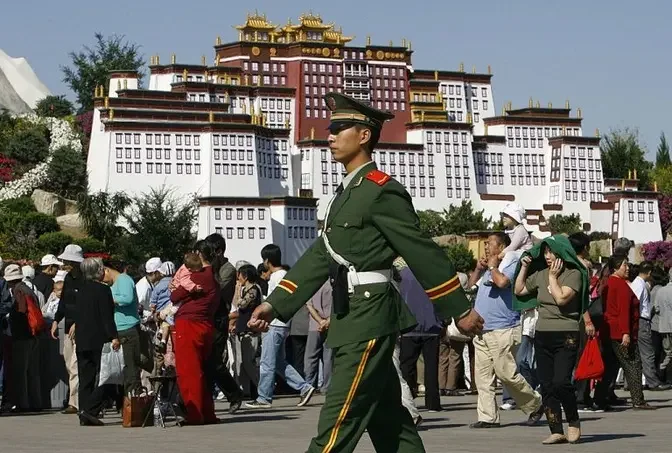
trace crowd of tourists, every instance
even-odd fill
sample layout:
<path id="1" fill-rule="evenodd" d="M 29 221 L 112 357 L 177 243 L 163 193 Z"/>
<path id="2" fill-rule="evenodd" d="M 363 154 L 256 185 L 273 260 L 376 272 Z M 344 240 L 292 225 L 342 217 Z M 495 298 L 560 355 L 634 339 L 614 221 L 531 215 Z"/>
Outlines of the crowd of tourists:
<path id="1" fill-rule="evenodd" d="M 127 263 L 85 255 L 79 245 L 69 244 L 60 255 L 46 255 L 35 266 L 13 262 L 1 263 L 0 300 L 2 413 L 20 414 L 52 408 L 44 398 L 44 368 L 40 364 L 42 344 L 61 340 L 69 394 L 61 409 L 64 414 L 77 414 L 81 425 L 103 425 L 104 412 L 122 408 L 124 396 L 154 393 L 158 376 L 175 376 L 178 396 L 174 402 L 185 425 L 220 423 L 215 413 L 215 401 L 227 399 L 231 415 L 242 409 L 271 409 L 275 393 L 296 394 L 299 408 L 309 404 L 314 393 L 328 393 L 334 352 L 326 345 L 332 310 L 331 284 L 327 281 L 288 324 L 276 318 L 265 333 L 256 332 L 247 326 L 253 311 L 280 284 L 287 271 L 279 246 L 270 243 L 260 251 L 260 264 L 228 261 L 224 237 L 214 234 L 197 242 L 178 264 L 155 257 L 144 263 L 138 276 Z M 402 402 L 418 426 L 423 422 L 415 398 L 424 395 L 425 410 L 442 411 L 442 396 L 477 395 L 477 414 L 471 429 L 500 427 L 500 410 L 521 409 L 533 426 L 545 416 L 551 433 L 544 444 L 577 443 L 581 436 L 580 412 L 606 411 L 626 403 L 636 410 L 655 409 L 645 401 L 643 389 L 662 391 L 670 389 L 668 370 L 672 367 L 672 286 L 664 270 L 647 261 L 632 266 L 627 259 L 632 245 L 627 239 L 617 239 L 607 263 L 590 262 L 588 235 L 581 233 L 551 236 L 535 244 L 523 225 L 524 209 L 513 202 L 501 212 L 506 232 L 493 232 L 487 239 L 485 256 L 479 258 L 473 270 L 458 277 L 485 322 L 483 333 L 471 339 L 436 314 L 426 292 L 402 258 L 395 260 L 395 284 L 418 322 L 414 330 L 400 334 L 393 359 L 402 385 Z M 604 367 L 600 381 L 575 380 L 576 363 L 591 338 L 598 342 Z M 123 384 L 99 385 L 102 352 L 106 344 L 123 355 Z M 614 392 L 622 370 L 631 401 L 619 399 Z M 498 382 L 504 386 L 502 401 L 496 401 Z"/>

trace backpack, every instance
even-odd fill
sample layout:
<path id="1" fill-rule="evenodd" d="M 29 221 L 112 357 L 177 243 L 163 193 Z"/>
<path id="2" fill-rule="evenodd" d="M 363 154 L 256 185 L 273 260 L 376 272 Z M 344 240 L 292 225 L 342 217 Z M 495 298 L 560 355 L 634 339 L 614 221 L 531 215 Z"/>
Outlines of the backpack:
<path id="1" fill-rule="evenodd" d="M 46 323 L 34 293 L 25 285 L 25 289 L 18 286 L 14 293 L 15 298 L 24 298 L 26 309 L 26 315 L 29 328 L 31 335 L 36 336 L 42 332 L 46 327 Z"/>

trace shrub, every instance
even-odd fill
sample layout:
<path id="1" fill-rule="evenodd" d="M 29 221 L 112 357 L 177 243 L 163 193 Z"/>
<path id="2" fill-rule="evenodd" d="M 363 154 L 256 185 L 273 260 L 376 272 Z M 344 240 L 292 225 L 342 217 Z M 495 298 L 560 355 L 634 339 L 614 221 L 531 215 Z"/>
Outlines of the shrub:
<path id="1" fill-rule="evenodd" d="M 38 101 L 34 112 L 39 116 L 44 117 L 51 117 L 62 118 L 73 114 L 74 110 L 73 104 L 69 101 L 63 95 L 59 96 L 50 95 Z"/>
<path id="2" fill-rule="evenodd" d="M 547 223 L 552 234 L 570 234 L 581 231 L 581 217 L 577 214 L 566 215 L 556 214 L 549 217 Z"/>
<path id="3" fill-rule="evenodd" d="M 47 157 L 49 144 L 48 131 L 40 127 L 34 127 L 27 129 L 18 131 L 9 139 L 5 153 L 6 156 L 16 160 L 22 164 L 35 164 L 42 161 Z"/>
<path id="4" fill-rule="evenodd" d="M 81 246 L 84 253 L 96 253 L 105 252 L 106 248 L 103 242 L 97 239 L 89 237 L 75 240 L 74 239 L 74 243 Z"/>
<path id="5" fill-rule="evenodd" d="M 597 241 L 602 240 L 611 239 L 612 235 L 611 234 L 607 232 L 602 232 L 597 231 L 589 233 L 589 237 L 590 241 Z"/>
<path id="6" fill-rule="evenodd" d="M 17 162 L 13 159 L 5 157 L 2 155 L 0 155 L 0 181 L 5 183 L 14 180 L 14 168 Z"/>
<path id="7" fill-rule="evenodd" d="M 444 248 L 446 254 L 450 259 L 458 272 L 467 272 L 473 270 L 476 264 L 476 260 L 471 250 L 465 244 L 453 244 L 455 245 L 450 245 Z"/>
<path id="8" fill-rule="evenodd" d="M 61 253 L 67 245 L 73 243 L 73 238 L 68 234 L 61 232 L 51 232 L 40 235 L 37 241 L 37 248 L 44 254 L 52 254 L 57 255 Z"/>
<path id="9" fill-rule="evenodd" d="M 33 201 L 30 197 L 21 197 L 19 198 L 9 199 L 0 201 L 0 211 L 16 213 L 22 214 L 32 212 L 36 212 L 36 208 Z"/>
<path id="10" fill-rule="evenodd" d="M 0 215 L 0 231 L 7 234 L 17 234 L 27 236 L 34 233 L 35 239 L 43 234 L 58 231 L 60 228 L 55 218 L 48 215 L 36 212 L 30 212 L 21 214 L 14 212 L 2 212 Z"/>
<path id="11" fill-rule="evenodd" d="M 82 153 L 66 147 L 55 150 L 47 171 L 48 175 L 47 182 L 43 187 L 47 190 L 56 193 L 66 198 L 74 199 L 81 193 L 86 191 L 87 183 L 87 172 L 86 163 Z"/>
<path id="12" fill-rule="evenodd" d="M 645 259 L 662 265 L 666 268 L 672 267 L 672 242 L 662 241 L 656 241 L 643 244 L 642 248 L 643 254 Z"/>

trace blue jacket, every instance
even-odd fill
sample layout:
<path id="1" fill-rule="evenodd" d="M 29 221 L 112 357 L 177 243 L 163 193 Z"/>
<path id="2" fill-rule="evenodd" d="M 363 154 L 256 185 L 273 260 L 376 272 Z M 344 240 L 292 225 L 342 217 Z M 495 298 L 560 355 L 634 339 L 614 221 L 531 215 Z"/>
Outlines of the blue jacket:
<path id="1" fill-rule="evenodd" d="M 165 308 L 170 302 L 170 297 L 171 293 L 169 287 L 172 277 L 166 276 L 161 279 L 154 287 L 150 299 L 150 304 L 156 304 L 156 311 L 159 312 Z"/>
<path id="2" fill-rule="evenodd" d="M 415 317 L 418 324 L 413 331 L 405 334 L 403 336 L 434 335 L 439 335 L 442 330 L 442 323 L 436 313 L 433 305 L 426 292 L 415 277 L 409 267 L 407 267 L 400 270 L 401 280 L 400 289 L 401 295 L 410 310 Z"/>

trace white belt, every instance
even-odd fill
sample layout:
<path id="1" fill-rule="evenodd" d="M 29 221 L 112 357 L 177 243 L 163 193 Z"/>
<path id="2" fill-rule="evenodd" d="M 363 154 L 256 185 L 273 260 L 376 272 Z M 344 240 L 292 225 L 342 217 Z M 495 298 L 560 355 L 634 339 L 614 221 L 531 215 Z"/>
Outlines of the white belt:
<path id="1" fill-rule="evenodd" d="M 348 277 L 349 283 L 353 286 L 363 285 L 367 284 L 384 283 L 391 282 L 392 274 L 391 270 L 374 270 L 376 271 L 358 272 L 349 272 Z"/>

